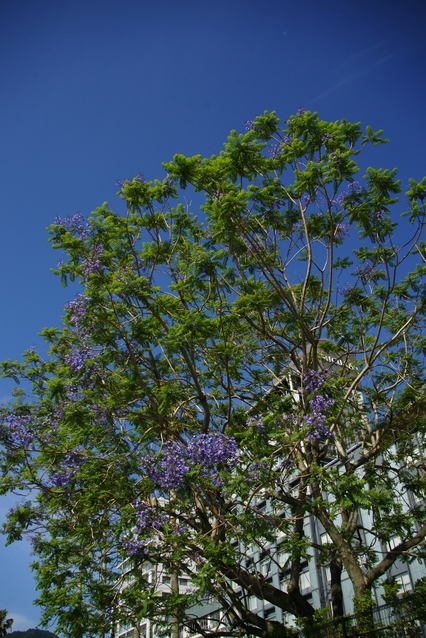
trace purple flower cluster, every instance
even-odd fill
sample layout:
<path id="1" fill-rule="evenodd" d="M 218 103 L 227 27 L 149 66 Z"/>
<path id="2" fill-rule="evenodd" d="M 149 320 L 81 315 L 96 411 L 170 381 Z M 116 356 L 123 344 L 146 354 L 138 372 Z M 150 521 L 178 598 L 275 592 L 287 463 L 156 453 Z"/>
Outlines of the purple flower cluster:
<path id="1" fill-rule="evenodd" d="M 75 470 L 71 469 L 62 470 L 55 473 L 51 475 L 50 480 L 51 487 L 62 488 L 66 489 L 69 486 L 71 482 L 76 476 Z"/>
<path id="2" fill-rule="evenodd" d="M 340 223 L 336 228 L 335 233 L 335 237 L 338 239 L 342 239 L 349 234 L 350 230 L 350 224 Z"/>
<path id="3" fill-rule="evenodd" d="M 134 504 L 136 519 L 136 527 L 138 532 L 142 532 L 149 529 L 153 529 L 158 530 L 167 522 L 167 518 L 165 514 L 157 511 L 155 507 L 142 501 L 138 501 Z"/>
<path id="4" fill-rule="evenodd" d="M 325 372 L 320 372 L 313 370 L 309 370 L 306 374 L 304 378 L 304 386 L 308 391 L 312 392 L 316 392 L 324 385 L 326 378 Z"/>
<path id="5" fill-rule="evenodd" d="M 216 469 L 218 465 L 225 464 L 229 465 L 236 460 L 238 451 L 237 443 L 234 438 L 217 432 L 202 434 L 190 441 L 186 447 L 182 444 L 177 442 L 166 442 L 163 446 L 160 454 L 153 456 L 149 455 L 141 460 L 142 469 L 150 479 L 154 481 L 157 486 L 165 490 L 178 489 L 183 485 L 185 476 L 190 470 L 191 466 L 200 466 L 202 478 L 207 478 L 218 484 Z"/>
<path id="6" fill-rule="evenodd" d="M 334 138 L 334 135 L 330 133 L 326 133 L 322 136 L 321 140 L 325 145 L 330 140 Z"/>
<path id="7" fill-rule="evenodd" d="M 372 215 L 373 220 L 380 220 L 384 219 L 387 215 L 387 211 L 381 209 L 377 211 Z"/>
<path id="8" fill-rule="evenodd" d="M 67 489 L 70 485 L 71 482 L 77 478 L 78 470 L 87 459 L 87 455 L 78 449 L 69 452 L 65 455 L 62 463 L 63 467 L 50 476 L 50 486 L 60 488 Z"/>
<path id="9" fill-rule="evenodd" d="M 88 308 L 90 302 L 90 298 L 86 296 L 79 292 L 74 300 L 69 302 L 65 304 L 65 307 L 68 311 L 70 320 L 79 331 L 82 329 L 84 321 L 86 317 Z"/>
<path id="10" fill-rule="evenodd" d="M 75 215 L 62 218 L 58 215 L 55 219 L 55 224 L 58 226 L 62 226 L 68 231 L 83 238 L 87 233 L 87 223 L 84 217 L 81 212 L 77 212 Z"/>
<path id="11" fill-rule="evenodd" d="M 350 284 L 347 281 L 344 287 L 338 287 L 338 293 L 343 296 L 349 295 L 354 289 L 354 287 Z"/>
<path id="12" fill-rule="evenodd" d="M 376 268 L 370 263 L 365 263 L 364 265 L 359 265 L 355 268 L 354 273 L 361 279 L 364 284 L 371 280 L 378 272 Z"/>
<path id="13" fill-rule="evenodd" d="M 87 360 L 94 359 L 96 355 L 95 351 L 91 348 L 87 347 L 83 347 L 78 350 L 72 352 L 65 355 L 64 359 L 65 363 L 69 366 L 73 374 L 80 372 L 86 365 Z M 90 366 L 90 367 L 93 372 L 93 366 Z"/>
<path id="14" fill-rule="evenodd" d="M 281 144 L 271 144 L 268 149 L 271 156 L 274 157 L 282 153 L 282 148 Z"/>
<path id="15" fill-rule="evenodd" d="M 214 432 L 207 434 L 202 434 L 196 439 L 191 441 L 188 446 L 187 451 L 189 461 L 196 465 L 202 465 L 210 469 L 214 468 L 218 464 L 232 462 L 236 457 L 238 449 L 235 439 L 219 433 Z"/>
<path id="16" fill-rule="evenodd" d="M 254 128 L 254 122 L 251 120 L 246 120 L 245 123 L 245 127 L 247 131 L 255 129 Z"/>
<path id="17" fill-rule="evenodd" d="M 121 191 L 126 183 L 130 183 L 132 180 L 132 178 L 128 179 L 124 179 L 126 180 L 118 179 L 116 180 L 115 184 L 117 188 Z M 141 172 L 139 172 L 133 179 L 141 183 L 145 183 L 145 178 Z"/>
<path id="18" fill-rule="evenodd" d="M 324 384 L 326 375 L 317 371 L 311 370 L 305 375 L 304 382 L 305 388 L 311 393 L 312 397 L 309 401 L 310 414 L 303 416 L 303 422 L 308 430 L 307 439 L 311 441 L 319 440 L 332 437 L 333 434 L 326 425 L 326 415 L 328 408 L 335 404 L 334 400 L 328 397 L 326 393 L 318 394 Z"/>
<path id="19" fill-rule="evenodd" d="M 258 414 L 253 416 L 248 419 L 246 423 L 248 427 L 251 427 L 253 432 L 258 431 L 264 431 L 265 428 L 262 415 Z"/>
<path id="20" fill-rule="evenodd" d="M 82 271 L 86 278 L 86 282 L 88 280 L 91 274 L 101 274 L 104 270 L 103 266 L 101 262 L 101 258 L 103 253 L 103 247 L 100 245 L 96 245 L 91 248 L 91 253 L 85 261 L 82 266 Z"/>
<path id="21" fill-rule="evenodd" d="M 362 188 L 358 181 L 354 180 L 354 181 L 349 183 L 346 190 L 342 191 L 336 198 L 331 201 L 332 205 L 339 207 L 343 205 L 345 198 L 349 197 L 355 193 L 361 192 Z"/>
<path id="22" fill-rule="evenodd" d="M 34 440 L 35 432 L 34 427 L 32 423 L 33 419 L 28 415 L 23 415 L 11 412 L 4 418 L 5 429 L 6 435 L 8 435 L 12 443 L 21 447 L 28 448 Z"/>
<path id="23" fill-rule="evenodd" d="M 267 461 L 259 461 L 254 463 L 250 466 L 246 481 L 250 483 L 261 481 L 265 480 L 268 475 L 269 469 L 270 469 Z"/>
<path id="24" fill-rule="evenodd" d="M 149 550 L 146 546 L 145 541 L 133 537 L 123 543 L 123 547 L 127 554 L 131 557 L 145 557 L 149 556 Z"/>
<path id="25" fill-rule="evenodd" d="M 162 453 L 160 457 L 154 457 L 149 456 L 141 460 L 141 465 L 147 476 L 151 479 L 161 488 L 166 490 L 177 489 L 182 486 L 184 479 L 184 475 L 189 471 L 182 446 L 176 442 L 166 442 L 162 449 Z"/>

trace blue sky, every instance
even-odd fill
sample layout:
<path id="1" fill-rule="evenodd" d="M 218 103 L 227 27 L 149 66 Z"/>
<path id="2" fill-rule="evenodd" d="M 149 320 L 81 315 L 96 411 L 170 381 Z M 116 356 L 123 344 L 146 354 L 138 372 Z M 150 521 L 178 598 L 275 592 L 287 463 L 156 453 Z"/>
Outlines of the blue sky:
<path id="1" fill-rule="evenodd" d="M 404 186 L 410 176 L 420 180 L 426 173 L 425 82 L 426 58 L 424 0 L 407 0 L 403 3 L 358 0 L 352 3 L 332 0 L 298 2 L 294 0 L 163 0 L 155 3 L 144 0 L 19 0 L 0 3 L 0 216 L 0 286 L 2 302 L 0 341 L 0 359 L 18 358 L 24 349 L 34 344 L 42 349 L 37 333 L 45 326 L 59 325 L 63 304 L 74 295 L 73 289 L 63 289 L 50 270 L 60 259 L 47 242 L 46 228 L 57 215 L 63 217 L 81 211 L 85 216 L 106 200 L 114 209 L 121 210 L 114 181 L 143 172 L 148 179 L 165 175 L 160 162 L 170 160 L 175 153 L 217 155 L 232 128 L 243 131 L 245 121 L 268 108 L 284 119 L 301 107 L 318 111 L 322 119 L 345 119 L 383 129 L 391 144 L 374 149 L 365 160 L 373 165 L 388 168 L 399 167 Z M 36 593 L 29 567 L 29 548 L 24 542 L 5 549 L 0 543 L 0 608 L 7 608 L 15 619 L 15 630 L 37 625 L 40 611 L 31 605 Z M 7 401 L 12 384 L 0 381 L 0 398 Z M 0 500 L 0 520 L 14 501 L 9 498 Z"/>

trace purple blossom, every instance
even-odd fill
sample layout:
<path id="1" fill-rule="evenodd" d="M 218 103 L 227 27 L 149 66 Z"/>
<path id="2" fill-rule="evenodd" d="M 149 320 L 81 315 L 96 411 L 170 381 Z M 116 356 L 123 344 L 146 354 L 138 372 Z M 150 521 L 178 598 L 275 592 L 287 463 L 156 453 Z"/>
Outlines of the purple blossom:
<path id="1" fill-rule="evenodd" d="M 62 460 L 62 467 L 55 472 L 50 477 L 50 486 L 60 488 L 67 489 L 70 485 L 78 476 L 78 469 L 83 465 L 87 458 L 87 456 L 79 447 L 78 449 L 69 451 Z"/>
<path id="2" fill-rule="evenodd" d="M 361 279 L 364 284 L 371 280 L 378 272 L 376 268 L 370 263 L 366 263 L 362 265 L 358 265 L 353 272 Z"/>
<path id="3" fill-rule="evenodd" d="M 357 180 L 351 181 L 348 185 L 347 189 L 350 194 L 352 191 L 357 193 L 361 192 L 362 188 L 362 187 Z"/>
<path id="4" fill-rule="evenodd" d="M 163 446 L 160 456 L 154 457 L 149 455 L 141 460 L 141 466 L 146 475 L 156 483 L 156 485 L 166 490 L 177 489 L 183 485 L 185 475 L 189 469 L 186 463 L 185 454 L 182 445 L 176 442 L 166 442 Z"/>
<path id="5" fill-rule="evenodd" d="M 338 239 L 342 239 L 349 234 L 350 230 L 350 225 L 348 224 L 343 223 L 339 223 L 335 231 L 335 237 Z"/>
<path id="6" fill-rule="evenodd" d="M 330 153 L 329 156 L 330 161 L 336 164 L 340 163 L 342 159 L 341 153 L 337 151 Z"/>
<path id="7" fill-rule="evenodd" d="M 335 404 L 333 399 L 329 398 L 326 393 L 319 393 L 325 382 L 326 376 L 325 372 L 320 372 L 313 370 L 309 370 L 304 378 L 304 386 L 312 395 L 308 402 L 310 414 L 303 416 L 302 422 L 306 427 L 308 432 L 306 438 L 311 441 L 319 440 L 332 437 L 333 434 L 326 425 L 326 415 L 328 408 Z"/>
<path id="8" fill-rule="evenodd" d="M 123 548 L 127 553 L 131 557 L 145 557 L 149 556 L 149 550 L 146 546 L 145 541 L 135 538 L 131 538 L 123 543 Z"/>
<path id="9" fill-rule="evenodd" d="M 306 111 L 306 110 L 302 105 L 298 110 L 297 112 L 299 116 L 303 116 Z"/>
<path id="10" fill-rule="evenodd" d="M 87 307 L 91 299 L 79 292 L 74 300 L 66 303 L 65 306 L 69 311 L 71 319 L 76 324 L 84 318 L 87 310 Z"/>
<path id="11" fill-rule="evenodd" d="M 63 470 L 53 473 L 50 478 L 50 486 L 58 488 L 68 488 L 72 480 L 76 478 L 76 474 L 75 470 L 68 469 L 64 471 Z"/>
<path id="12" fill-rule="evenodd" d="M 333 206 L 339 206 L 337 207 L 343 206 L 345 198 L 349 197 L 355 193 L 359 193 L 362 189 L 362 188 L 358 181 L 354 180 L 354 181 L 349 183 L 346 190 L 343 191 L 334 199 L 331 202 Z"/>
<path id="13" fill-rule="evenodd" d="M 263 420 L 263 416 L 259 414 L 251 417 L 247 420 L 247 426 L 252 428 L 253 431 L 264 431 L 265 428 Z"/>
<path id="14" fill-rule="evenodd" d="M 338 293 L 343 296 L 345 296 L 349 294 L 353 291 L 354 287 L 350 284 L 347 281 L 345 285 L 343 288 L 339 287 L 338 289 Z"/>
<path id="15" fill-rule="evenodd" d="M 83 327 L 83 323 L 86 318 L 88 309 L 91 299 L 81 293 L 78 293 L 75 299 L 65 304 L 65 307 L 68 312 L 69 317 L 70 321 L 75 327 L 79 331 L 87 332 Z"/>
<path id="16" fill-rule="evenodd" d="M 308 390 L 312 392 L 316 392 L 324 385 L 326 378 L 326 372 L 319 372 L 315 370 L 309 370 L 304 377 L 304 387 Z"/>
<path id="17" fill-rule="evenodd" d="M 92 247 L 90 255 L 86 259 L 82 266 L 82 271 L 86 278 L 86 282 L 88 280 L 91 274 L 101 274 L 104 270 L 103 266 L 101 262 L 101 258 L 103 254 L 103 247 L 100 245 L 96 245 Z"/>
<path id="18" fill-rule="evenodd" d="M 12 413 L 7 414 L 4 420 L 6 435 L 9 435 L 11 442 L 16 445 L 26 448 L 30 446 L 35 437 L 34 418 L 27 415 L 19 414 L 11 412 Z"/>
<path id="19" fill-rule="evenodd" d="M 373 213 L 372 218 L 375 220 L 381 220 L 387 216 L 387 212 L 386 211 L 381 209 Z"/>
<path id="20" fill-rule="evenodd" d="M 159 530 L 167 521 L 167 516 L 161 512 L 157 512 L 155 507 L 142 501 L 138 501 L 134 504 L 136 521 L 136 528 L 139 533 L 143 532 L 146 530 L 152 529 Z"/>
<path id="21" fill-rule="evenodd" d="M 271 156 L 274 157 L 278 155 L 282 152 L 281 144 L 271 144 L 268 149 Z"/>
<path id="22" fill-rule="evenodd" d="M 144 175 L 140 172 L 133 178 L 127 179 L 117 179 L 115 183 L 116 187 L 121 191 L 125 185 L 126 184 L 130 183 L 133 179 L 141 183 L 144 183 L 145 181 Z"/>
<path id="23" fill-rule="evenodd" d="M 64 360 L 66 364 L 70 367 L 72 373 L 75 374 L 81 371 L 86 365 L 87 361 L 96 357 L 96 352 L 91 348 L 87 347 L 83 347 L 78 350 L 72 352 L 65 355 Z M 93 364 L 90 368 L 91 372 L 95 371 Z"/>
<path id="24" fill-rule="evenodd" d="M 87 233 L 87 223 L 84 217 L 81 212 L 77 212 L 75 215 L 62 218 L 59 216 L 56 217 L 54 223 L 58 226 L 63 226 L 65 230 L 70 232 L 83 238 Z"/>
<path id="25" fill-rule="evenodd" d="M 264 480 L 267 476 L 269 470 L 269 466 L 267 461 L 259 461 L 254 463 L 250 466 L 249 471 L 247 474 L 246 481 L 250 483 Z"/>
<path id="26" fill-rule="evenodd" d="M 246 120 L 245 123 L 245 127 L 247 131 L 255 129 L 254 128 L 254 122 L 251 120 Z"/>
<path id="27" fill-rule="evenodd" d="M 329 140 L 333 139 L 334 135 L 330 133 L 326 133 L 322 136 L 321 140 L 325 145 Z"/>
<path id="28" fill-rule="evenodd" d="M 221 482 L 216 473 L 217 465 L 224 464 L 230 465 L 236 460 L 238 448 L 235 438 L 219 433 L 202 434 L 190 441 L 186 447 L 178 442 L 166 442 L 157 455 L 148 455 L 141 459 L 141 466 L 146 475 L 160 488 L 167 490 L 180 488 L 184 482 L 185 476 L 190 470 L 191 466 L 201 466 L 201 476 L 211 480 L 215 486 L 220 486 Z"/>
<path id="29" fill-rule="evenodd" d="M 238 447 L 234 438 L 220 433 L 214 433 L 203 434 L 188 444 L 188 460 L 194 464 L 199 464 L 211 469 L 218 464 L 225 463 L 231 463 L 237 458 Z"/>

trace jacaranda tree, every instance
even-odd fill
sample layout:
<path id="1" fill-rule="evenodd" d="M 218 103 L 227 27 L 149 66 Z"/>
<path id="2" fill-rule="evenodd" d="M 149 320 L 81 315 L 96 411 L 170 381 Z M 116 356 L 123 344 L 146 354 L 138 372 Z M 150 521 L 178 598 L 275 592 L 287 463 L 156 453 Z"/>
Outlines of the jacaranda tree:
<path id="1" fill-rule="evenodd" d="M 419 554 L 426 535 L 424 497 L 426 484 L 420 452 L 425 436 L 425 245 L 421 238 L 426 218 L 426 179 L 411 182 L 404 201 L 397 203 L 401 187 L 394 170 L 367 168 L 362 178 L 356 157 L 367 147 L 385 142 L 380 133 L 354 123 L 321 121 L 316 113 L 301 110 L 282 125 L 273 111 L 246 123 L 246 133 L 232 132 L 218 157 L 174 155 L 162 181 L 146 182 L 141 174 L 118 184 L 127 212 L 119 215 L 104 204 L 85 219 L 79 214 L 55 222 L 49 229 L 53 246 L 66 255 L 56 271 L 63 281 L 79 281 L 81 291 L 66 305 L 62 326 L 42 331 L 51 351 L 46 361 L 32 348 L 19 361 L 3 363 L 3 374 L 23 383 L 1 417 L 2 492 L 21 492 L 22 498 L 10 513 L 5 529 L 9 542 L 29 534 L 35 551 L 34 564 L 45 621 L 56 617 L 59 629 L 70 637 L 107 635 L 116 620 L 162 619 L 176 626 L 193 622 L 195 606 L 209 596 L 227 613 L 222 635 L 286 635 L 285 623 L 266 620 L 250 609 L 249 596 L 263 598 L 289 614 L 314 624 L 314 609 L 300 591 L 301 565 L 317 553 L 330 571 L 333 613 L 342 614 L 341 574 L 346 570 L 358 600 L 362 600 L 398 558 L 409 560 Z M 267 581 L 252 557 L 254 547 L 281 567 L 285 581 L 280 589 Z M 308 517 L 319 521 L 329 541 L 319 546 L 304 530 Z M 169 595 L 160 595 L 155 574 L 169 574 L 172 584 Z M 360 529 L 360 510 L 368 513 L 369 529 Z M 179 589 L 177 575 L 186 575 L 192 586 Z M 398 537 L 393 550 L 376 551 Z"/>

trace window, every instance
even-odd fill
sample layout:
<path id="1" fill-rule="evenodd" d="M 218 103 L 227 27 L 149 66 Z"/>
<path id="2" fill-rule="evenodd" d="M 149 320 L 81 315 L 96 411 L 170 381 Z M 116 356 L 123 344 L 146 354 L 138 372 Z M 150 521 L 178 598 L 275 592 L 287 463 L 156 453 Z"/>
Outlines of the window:
<path id="1" fill-rule="evenodd" d="M 162 583 L 165 584 L 170 584 L 171 582 L 171 577 L 169 576 L 163 575 L 162 578 Z"/>
<path id="2" fill-rule="evenodd" d="M 189 579 L 185 578 L 180 578 L 178 579 L 179 585 L 186 587 L 189 585 Z"/>
<path id="3" fill-rule="evenodd" d="M 265 619 L 268 620 L 273 621 L 271 620 L 276 620 L 276 611 L 274 607 L 266 612 L 265 613 Z"/>
<path id="4" fill-rule="evenodd" d="M 321 545 L 325 545 L 330 544 L 332 543 L 331 538 L 327 532 L 325 532 L 320 535 L 320 539 Z"/>
<path id="5" fill-rule="evenodd" d="M 302 572 L 300 575 L 299 586 L 301 591 L 308 590 L 312 590 L 310 576 L 309 572 Z"/>
<path id="6" fill-rule="evenodd" d="M 198 622 L 200 627 L 202 630 L 206 630 L 209 629 L 209 621 L 208 617 L 203 617 L 205 618 L 200 618 Z"/>
<path id="7" fill-rule="evenodd" d="M 212 612 L 209 616 L 209 623 L 210 629 L 218 629 L 218 625 L 220 624 L 220 616 L 219 612 Z"/>
<path id="8" fill-rule="evenodd" d="M 283 568 L 284 568 L 289 560 L 290 556 L 290 555 L 285 552 L 281 551 L 277 553 L 277 561 L 280 567 Z"/>
<path id="9" fill-rule="evenodd" d="M 395 581 L 399 586 L 399 592 L 397 593 L 401 594 L 407 592 L 412 591 L 412 586 L 410 577 L 408 573 L 409 572 L 403 572 L 395 577 Z"/>
<path id="10" fill-rule="evenodd" d="M 254 596 L 250 596 L 248 602 L 248 606 L 249 610 L 253 611 L 253 610 L 257 609 L 257 598 Z"/>
<path id="11" fill-rule="evenodd" d="M 387 544 L 387 548 L 389 552 L 390 551 L 393 550 L 396 546 L 400 544 L 402 541 L 401 537 L 397 535 L 391 537 Z"/>
<path id="12" fill-rule="evenodd" d="M 270 571 L 271 565 L 271 563 L 270 559 L 265 559 L 267 560 L 263 560 L 260 564 L 260 571 L 263 576 L 267 577 Z"/>

